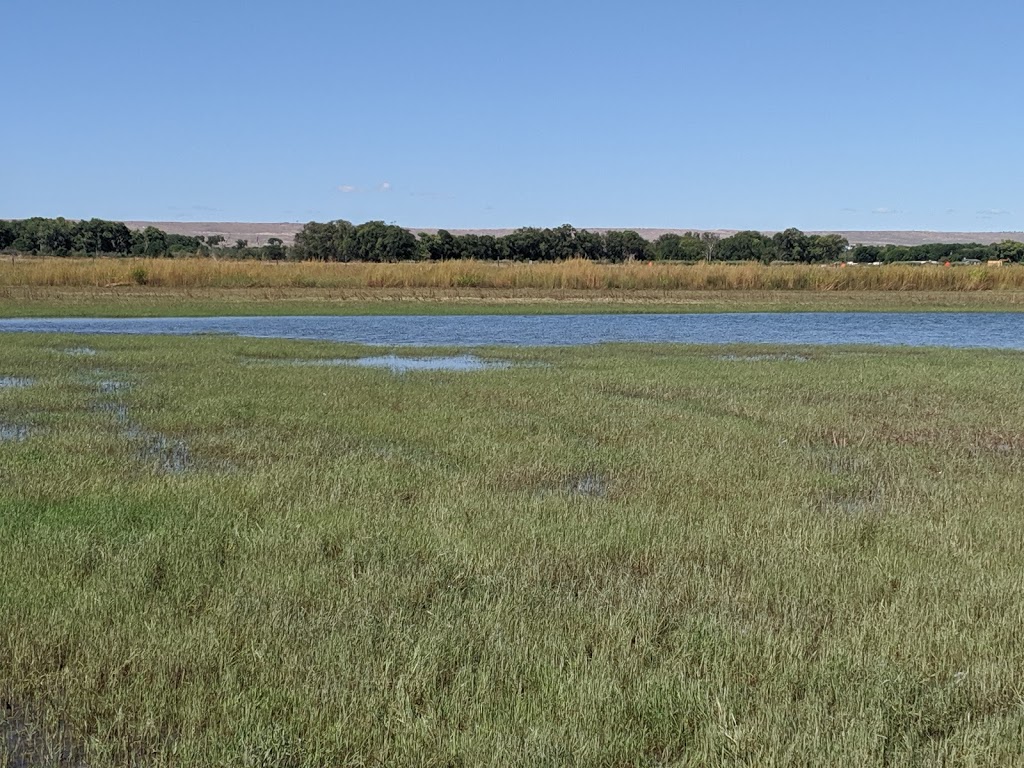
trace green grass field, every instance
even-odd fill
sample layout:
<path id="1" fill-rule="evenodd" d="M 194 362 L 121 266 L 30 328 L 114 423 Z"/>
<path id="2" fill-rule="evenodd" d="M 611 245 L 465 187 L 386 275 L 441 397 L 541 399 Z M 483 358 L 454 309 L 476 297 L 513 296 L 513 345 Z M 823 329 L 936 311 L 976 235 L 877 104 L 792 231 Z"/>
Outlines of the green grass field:
<path id="1" fill-rule="evenodd" d="M 1020 760 L 1024 734 L 1024 515 L 1024 396 L 1021 353 L 907 349 L 642 346 L 483 350 L 479 355 L 519 363 L 501 371 L 392 373 L 376 368 L 292 365 L 290 361 L 361 356 L 365 347 L 214 337 L 177 338 L 3 335 L 0 349 L 0 765 L 177 766 L 508 765 L 1008 765 Z"/>
<path id="2" fill-rule="evenodd" d="M 560 290 L 461 288 L 369 289 L 273 288 L 160 288 L 0 287 L 0 317 L 145 317 L 239 315 L 383 315 L 649 313 L 849 311 L 856 312 L 953 311 L 1024 312 L 1024 290 L 960 291 L 908 290 L 817 291 L 813 290 Z"/>

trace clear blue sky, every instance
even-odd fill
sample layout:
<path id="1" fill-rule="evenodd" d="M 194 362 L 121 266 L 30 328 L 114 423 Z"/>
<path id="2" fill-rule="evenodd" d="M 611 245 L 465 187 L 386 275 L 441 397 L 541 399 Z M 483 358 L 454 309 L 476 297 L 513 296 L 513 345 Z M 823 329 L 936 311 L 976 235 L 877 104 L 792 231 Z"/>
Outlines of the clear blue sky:
<path id="1" fill-rule="evenodd" d="M 535 226 L 862 229 L 1024 230 L 1024 58 L 1021 53 L 1024 6 L 1019 0 L 935 0 L 653 2 L 397 0 L 263 2 L 2 0 L 0 58 L 7 107 L 0 122 L 0 217 L 53 216 L 156 220 L 286 221 L 383 219 L 404 225 L 456 228 Z"/>

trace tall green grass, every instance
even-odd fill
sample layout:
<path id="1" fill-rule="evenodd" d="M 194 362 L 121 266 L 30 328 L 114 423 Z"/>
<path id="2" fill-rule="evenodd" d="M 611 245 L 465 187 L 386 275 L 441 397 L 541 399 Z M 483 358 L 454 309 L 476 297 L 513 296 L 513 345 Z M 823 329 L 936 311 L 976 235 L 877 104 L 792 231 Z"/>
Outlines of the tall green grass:
<path id="1" fill-rule="evenodd" d="M 654 345 L 483 352 L 523 364 L 503 371 L 392 373 L 376 369 L 294 366 L 288 360 L 358 356 L 358 347 L 225 338 L 13 336 L 1 339 L 0 376 L 33 377 L 33 387 L 0 390 L 0 423 L 30 426 L 28 440 L 0 442 L 0 765 L 63 752 L 92 766 L 145 765 L 1008 765 L 1018 760 L 1024 731 L 1021 584 L 1024 409 L 1019 353 L 933 350 L 705 348 Z M 128 425 L 189 444 L 190 470 L 167 473 Z"/>

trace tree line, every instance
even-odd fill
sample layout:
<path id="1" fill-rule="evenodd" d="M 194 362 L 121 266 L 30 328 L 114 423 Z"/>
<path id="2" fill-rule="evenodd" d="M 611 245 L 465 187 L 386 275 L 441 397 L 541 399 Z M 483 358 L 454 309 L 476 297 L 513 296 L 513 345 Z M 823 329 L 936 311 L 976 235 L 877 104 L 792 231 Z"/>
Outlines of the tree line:
<path id="1" fill-rule="evenodd" d="M 916 246 L 851 246 L 845 237 L 834 234 L 808 234 L 793 228 L 768 236 L 756 231 L 742 231 L 726 237 L 707 232 L 667 233 L 650 242 L 633 230 L 595 232 L 566 225 L 555 228 L 522 228 L 503 236 L 465 234 L 456 236 L 445 230 L 415 236 L 408 230 L 381 222 L 368 222 L 357 226 L 344 220 L 324 223 L 310 222 L 297 235 L 289 256 L 301 260 L 386 262 L 418 259 L 435 261 L 464 259 L 530 261 L 557 261 L 575 257 L 604 262 L 622 262 L 634 260 L 691 262 L 716 261 L 819 264 L 843 261 L 859 263 L 929 261 L 1001 260 L 1024 261 L 1024 243 L 1008 241 L 990 245 L 968 244 L 927 244 Z"/>
<path id="2" fill-rule="evenodd" d="M 95 219 L 74 221 L 39 218 L 0 222 L 0 251 L 61 256 L 144 256 L 148 257 L 209 256 L 250 259 L 346 262 L 436 261 L 470 259 L 489 261 L 559 261 L 576 257 L 600 262 L 653 261 L 746 261 L 816 264 L 844 261 L 858 263 L 931 261 L 951 262 L 999 260 L 1024 261 L 1024 242 L 1006 241 L 990 245 L 933 243 L 914 246 L 851 245 L 837 234 L 807 234 L 793 227 L 769 236 L 756 231 L 743 231 L 724 238 L 708 232 L 667 233 L 650 242 L 633 230 L 597 232 L 565 225 L 554 228 L 521 228 L 502 236 L 466 234 L 455 235 L 445 230 L 417 235 L 407 229 L 375 220 L 358 225 L 343 220 L 307 223 L 296 236 L 294 245 L 286 247 L 280 238 L 269 238 L 265 245 L 251 246 L 244 239 L 228 245 L 222 236 L 190 236 L 167 233 L 152 226 L 132 231 L 124 223 Z"/>
<path id="3" fill-rule="evenodd" d="M 169 233 L 152 226 L 139 230 L 131 230 L 124 223 L 93 218 L 89 220 L 71 221 L 61 218 L 34 218 L 8 221 L 0 220 L 0 251 L 55 256 L 112 256 L 165 257 L 206 256 L 223 253 L 239 258 L 281 259 L 287 258 L 287 248 L 279 238 L 269 238 L 266 245 L 251 248 L 246 240 L 237 240 L 233 246 L 228 246 L 222 235 L 192 236 Z"/>

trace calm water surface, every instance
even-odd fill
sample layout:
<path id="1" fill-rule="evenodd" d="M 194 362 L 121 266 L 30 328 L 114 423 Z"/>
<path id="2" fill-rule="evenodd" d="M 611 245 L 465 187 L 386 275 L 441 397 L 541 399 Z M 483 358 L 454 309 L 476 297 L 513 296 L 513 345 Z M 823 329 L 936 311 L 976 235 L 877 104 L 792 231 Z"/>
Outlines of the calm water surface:
<path id="1" fill-rule="evenodd" d="M 394 355 L 354 358 L 347 358 L 280 361 L 288 365 L 316 367 L 360 367 L 385 368 L 395 373 L 403 373 L 409 371 L 475 371 L 510 367 L 509 363 L 487 360 L 471 355 L 463 355 L 444 357 L 402 357 Z"/>
<path id="2" fill-rule="evenodd" d="M 575 345 L 609 342 L 671 342 L 705 344 L 746 343 L 796 344 L 859 344 L 1024 349 L 1024 313 L 727 313 L 723 314 L 683 314 L 412 316 L 290 316 L 110 319 L 67 318 L 61 319 L 0 319 L 0 333 L 21 331 L 110 334 L 228 334 L 250 337 L 323 340 L 374 345 L 431 346 L 511 345 L 528 346 Z"/>

